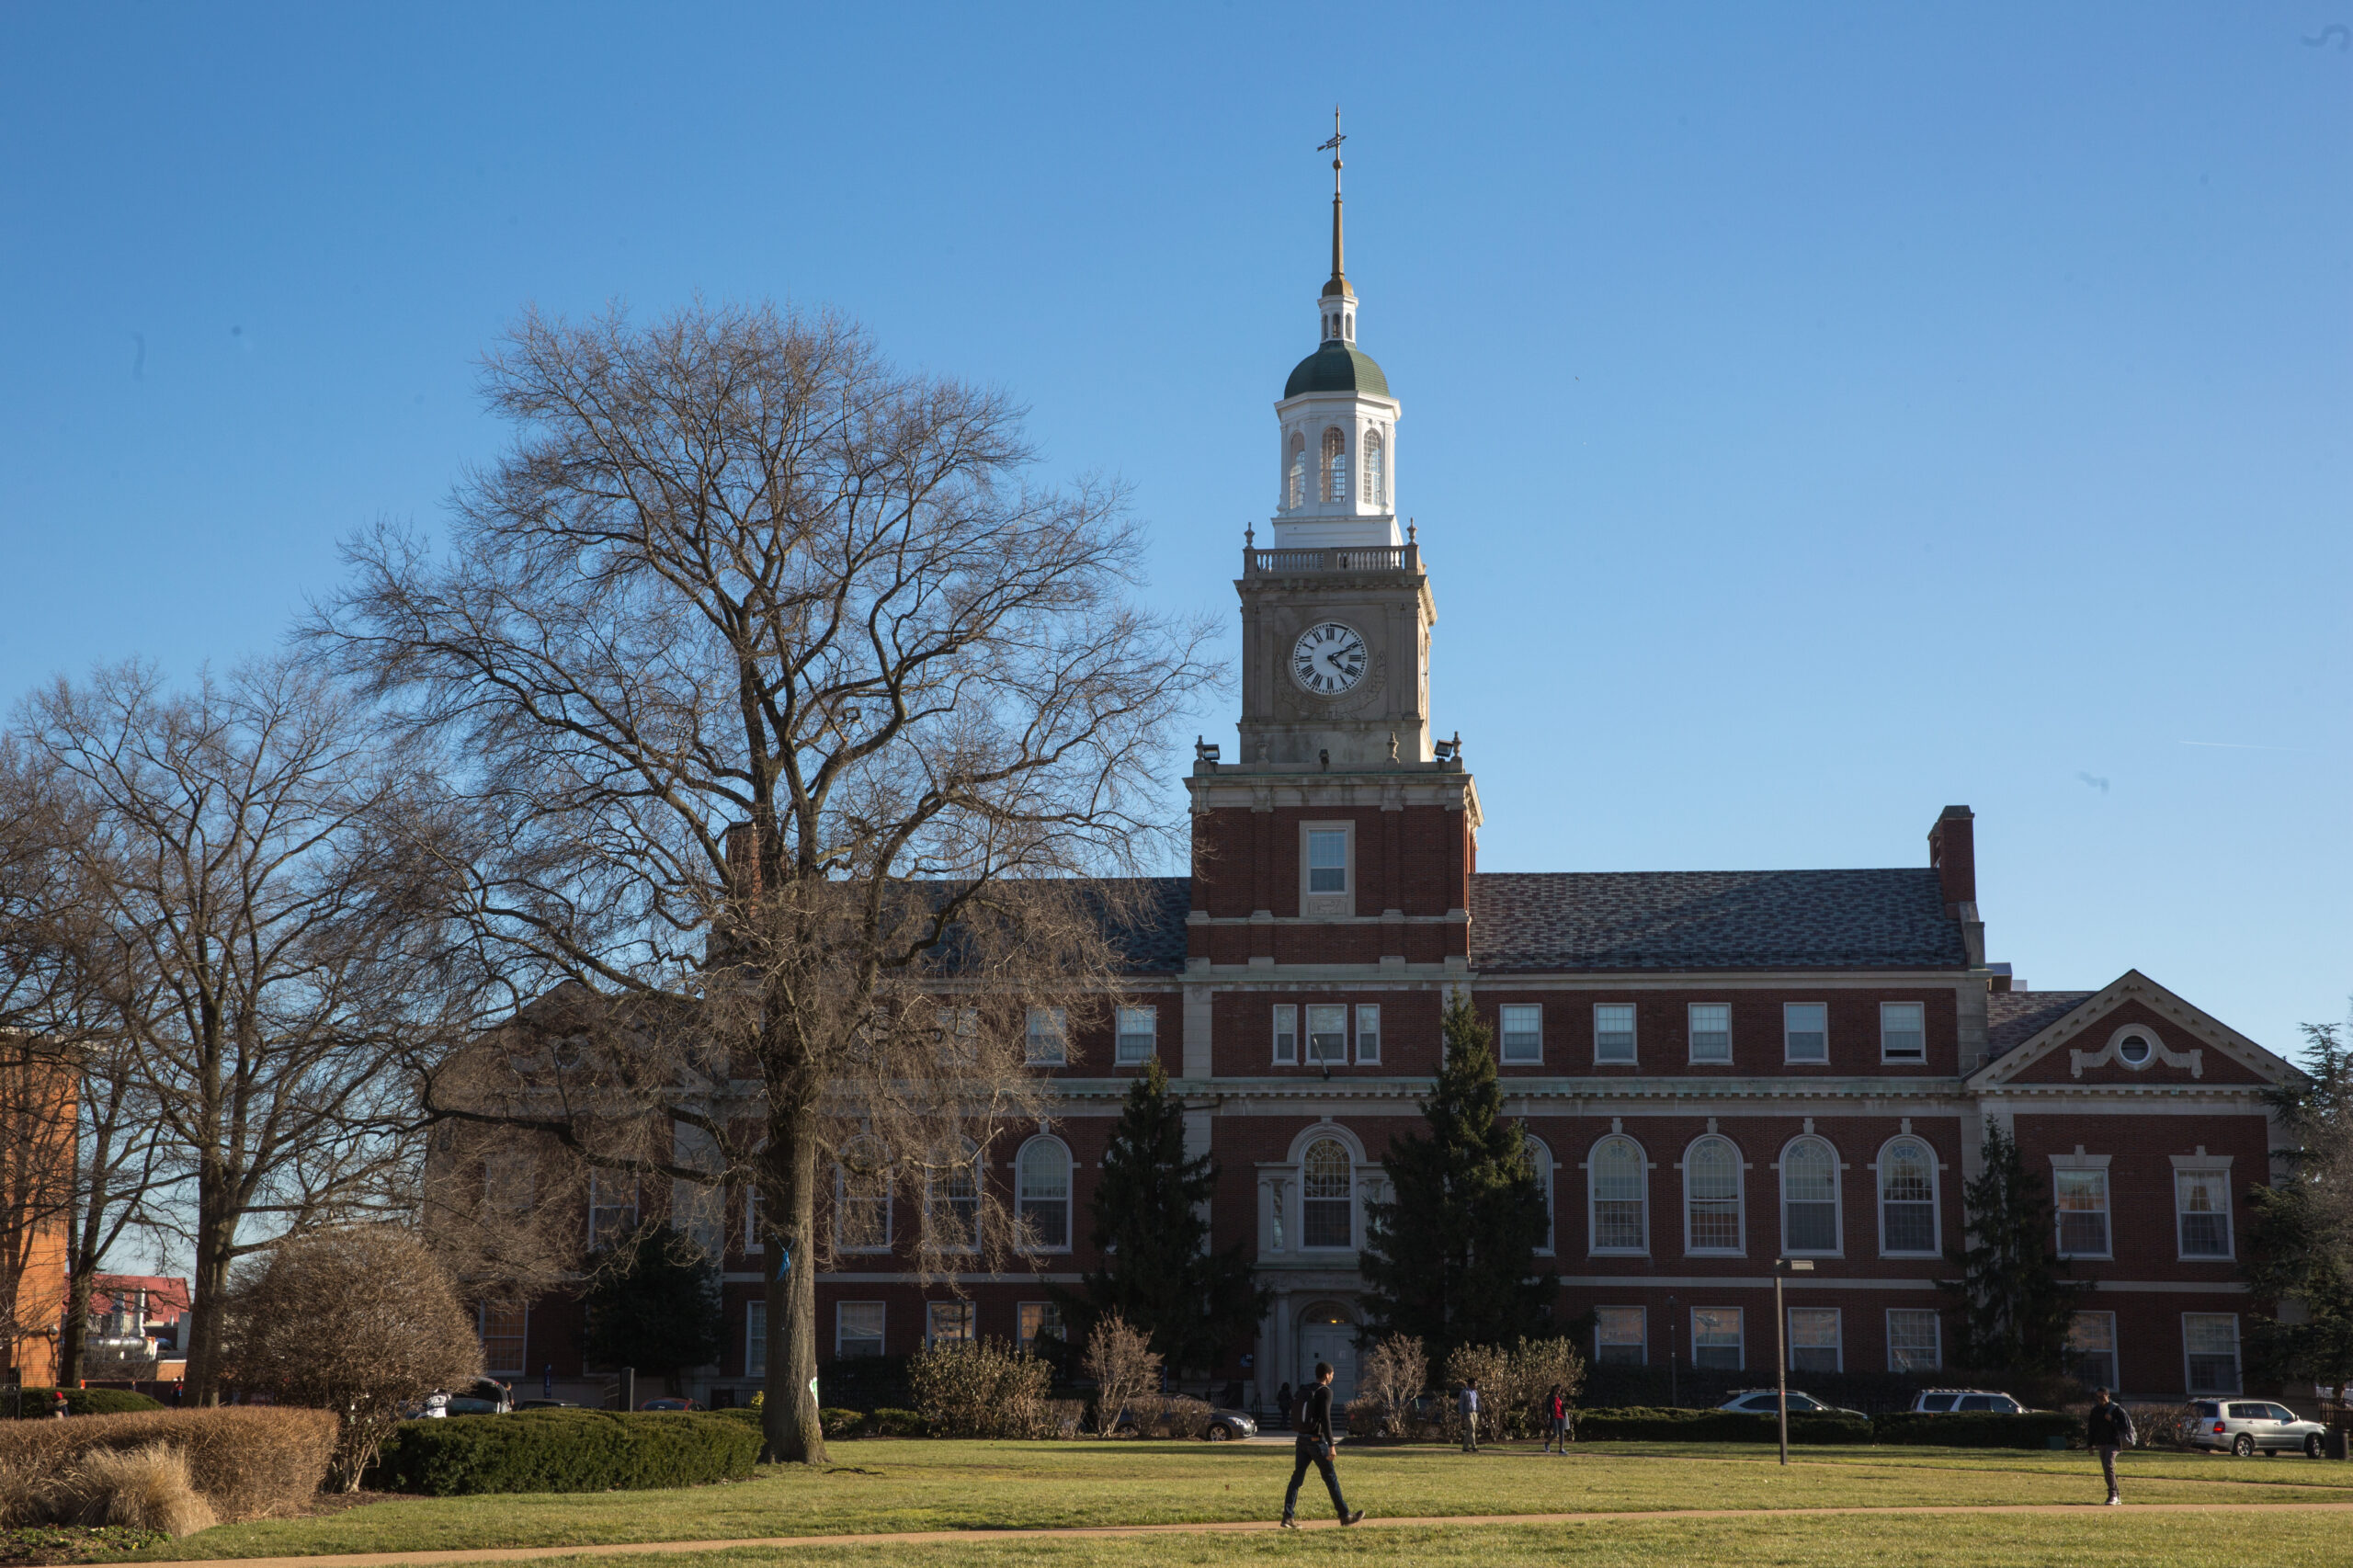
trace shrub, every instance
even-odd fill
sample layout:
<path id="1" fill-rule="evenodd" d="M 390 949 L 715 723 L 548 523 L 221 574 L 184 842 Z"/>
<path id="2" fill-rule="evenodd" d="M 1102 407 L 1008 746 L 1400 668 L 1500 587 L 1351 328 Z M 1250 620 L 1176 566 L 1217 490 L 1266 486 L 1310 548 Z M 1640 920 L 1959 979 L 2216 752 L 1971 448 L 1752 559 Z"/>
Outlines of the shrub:
<path id="1" fill-rule="evenodd" d="M 108 1415 L 164 1410 L 165 1406 L 151 1397 L 131 1391 L 97 1388 L 77 1388 L 65 1390 L 69 1415 Z M 17 1413 L 25 1419 L 44 1418 L 49 1415 L 51 1396 L 57 1391 L 43 1387 L 24 1387 Z M 8 1415 L 6 1399 L 0 1399 L 0 1417 Z"/>
<path id="2" fill-rule="evenodd" d="M 187 1452 L 159 1441 L 131 1449 L 98 1449 L 87 1450 L 47 1488 L 50 1521 L 155 1530 L 178 1539 L 218 1523 L 216 1513 L 194 1488 Z"/>
<path id="3" fill-rule="evenodd" d="M 1392 1335 L 1381 1340 L 1362 1361 L 1358 1382 L 1361 1392 L 1348 1406 L 1350 1430 L 1361 1428 L 1395 1437 L 1407 1436 L 1414 1401 L 1425 1391 L 1428 1381 L 1427 1361 L 1422 1340 L 1413 1335 Z"/>
<path id="4" fill-rule="evenodd" d="M 878 1436 L 889 1437 L 919 1437 L 928 1435 L 928 1423 L 920 1412 L 882 1406 L 872 1414 L 873 1429 Z"/>
<path id="5" fill-rule="evenodd" d="M 386 1489 L 436 1495 L 543 1492 L 563 1493 L 683 1486 L 748 1477 L 761 1449 L 758 1427 L 727 1414 L 537 1410 L 492 1418 L 419 1420 L 402 1423 L 369 1480 Z"/>
<path id="6" fill-rule="evenodd" d="M 230 1521 L 290 1513 L 306 1506 L 322 1485 L 336 1437 L 336 1421 L 325 1412 L 272 1407 L 241 1406 L 97 1415 L 60 1421 L 0 1424 L 0 1473 L 36 1486 L 64 1474 L 97 1449 L 130 1451 L 159 1445 L 185 1457 L 192 1488 L 222 1520 Z"/>
<path id="7" fill-rule="evenodd" d="M 1128 1403 L 1121 1428 L 1138 1437 L 1198 1439 L 1206 1438 L 1211 1408 L 1207 1403 L 1187 1396 L 1142 1394 Z"/>
<path id="8" fill-rule="evenodd" d="M 1512 1346 L 1466 1346 L 1458 1347 L 1447 1360 L 1447 1382 L 1457 1387 L 1474 1377 L 1480 1384 L 1483 1429 L 1498 1437 L 1529 1437 L 1543 1430 L 1543 1401 L 1556 1383 L 1573 1406 L 1584 1384 L 1585 1362 L 1571 1342 L 1563 1337 L 1532 1341 L 1523 1338 Z M 1449 1428 L 1459 1424 L 1459 1414 L 1448 1415 Z"/>
<path id="9" fill-rule="evenodd" d="M 1086 1339 L 1082 1369 L 1097 1384 L 1096 1417 L 1098 1433 L 1114 1436 L 1120 1413 L 1159 1386 L 1163 1358 L 1150 1350 L 1148 1339 L 1116 1312 L 1100 1317 Z"/>
<path id="10" fill-rule="evenodd" d="M 828 1406 L 819 1411 L 821 1428 L 828 1439 L 862 1436 L 867 1426 L 868 1418 L 865 1413 L 855 1410 Z M 758 1412 L 752 1412 L 754 1424 L 757 1425 Z"/>
<path id="11" fill-rule="evenodd" d="M 907 1376 L 932 1436 L 956 1437 L 1022 1437 L 1033 1435 L 1044 1425 L 1044 1405 L 1051 1381 L 1049 1365 L 996 1339 L 937 1345 L 913 1358 Z"/>
<path id="12" fill-rule="evenodd" d="M 473 1313 L 460 1301 L 450 1274 L 415 1233 L 396 1225 L 375 1224 L 337 1228 L 288 1240 L 274 1248 L 265 1267 L 240 1279 L 231 1301 L 226 1347 L 232 1376 L 241 1386 L 268 1391 L 278 1403 L 334 1411 L 342 1422 L 330 1474 L 342 1491 L 355 1490 L 398 1422 L 401 1406 L 438 1387 L 463 1386 L 483 1375 L 482 1353 Z"/>
<path id="13" fill-rule="evenodd" d="M 2189 1434 L 2197 1420 L 2188 1403 L 2132 1403 L 2126 1406 L 2133 1423 L 2139 1447 L 2179 1450 L 2190 1449 Z M 2074 1433 L 2070 1446 L 2083 1443 L 2083 1417 L 2079 1415 L 2070 1415 Z"/>
<path id="14" fill-rule="evenodd" d="M 2052 1437 L 2081 1442 L 2082 1421 L 2064 1412 L 2029 1412 L 2017 1414 L 1981 1412 L 1945 1414 L 1886 1413 L 1871 1418 L 1873 1439 L 1883 1444 L 2047 1449 Z"/>
<path id="15" fill-rule="evenodd" d="M 1721 1442 L 1776 1442 L 1779 1427 L 1776 1416 L 1720 1410 L 1692 1410 L 1632 1407 L 1586 1411 L 1574 1417 L 1577 1437 L 1595 1441 L 1623 1440 Z M 1788 1427 L 1791 1443 L 1824 1444 L 1868 1444 L 1872 1441 L 1872 1423 L 1857 1417 L 1822 1415 L 1791 1415 Z"/>

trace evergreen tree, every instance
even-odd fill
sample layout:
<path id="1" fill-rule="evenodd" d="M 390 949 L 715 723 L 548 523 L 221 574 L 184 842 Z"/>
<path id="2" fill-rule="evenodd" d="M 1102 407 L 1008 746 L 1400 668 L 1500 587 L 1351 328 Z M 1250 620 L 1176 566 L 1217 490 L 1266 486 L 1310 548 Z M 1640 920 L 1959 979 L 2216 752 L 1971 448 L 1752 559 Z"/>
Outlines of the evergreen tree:
<path id="1" fill-rule="evenodd" d="M 2294 1142 L 2278 1153 L 2290 1161 L 2290 1175 L 2279 1187 L 2253 1187 L 2242 1250 L 2245 1270 L 2258 1310 L 2251 1313 L 2247 1339 L 2250 1373 L 2262 1380 L 2297 1378 L 2336 1388 L 2340 1398 L 2353 1377 L 2353 1217 L 2344 1187 L 2353 1170 L 2353 1062 L 2334 1025 L 2306 1025 L 2305 1082 L 2273 1096 L 2281 1125 Z M 2300 1310 L 2281 1311 L 2291 1301 Z"/>
<path id="2" fill-rule="evenodd" d="M 1218 1176 L 1211 1156 L 1185 1157 L 1183 1102 L 1169 1091 L 1165 1071 L 1155 1058 L 1134 1079 L 1108 1146 L 1092 1204 L 1092 1239 L 1102 1262 L 1084 1278 L 1081 1293 L 1060 1292 L 1071 1344 L 1082 1343 L 1097 1321 L 1114 1314 L 1144 1334 L 1171 1371 L 1213 1369 L 1236 1344 L 1246 1344 L 1267 1308 L 1269 1293 L 1255 1286 L 1242 1244 L 1217 1254 L 1207 1250 L 1210 1226 L 1201 1210 L 1214 1193 Z"/>
<path id="3" fill-rule="evenodd" d="M 1509 1344 L 1543 1335 L 1558 1282 L 1549 1268 L 1540 1268 L 1536 1256 L 1549 1224 L 1542 1186 L 1526 1148 L 1520 1123 L 1505 1119 L 1491 1033 L 1466 995 L 1458 994 L 1444 1017 L 1445 1058 L 1431 1095 L 1419 1103 L 1431 1134 L 1394 1138 L 1383 1163 L 1392 1195 L 1371 1205 L 1367 1248 L 1360 1259 L 1370 1333 L 1418 1336 L 1436 1364 L 1462 1344 Z"/>
<path id="4" fill-rule="evenodd" d="M 650 1224 L 624 1235 L 593 1256 L 591 1280 L 583 1299 L 586 1317 L 585 1355 L 590 1365 L 630 1368 L 666 1375 L 717 1361 L 721 1348 L 722 1319 L 718 1268 L 699 1245 L 664 1224 Z"/>
<path id="5" fill-rule="evenodd" d="M 1957 1366 L 2023 1375 L 2058 1376 L 2064 1370 L 2066 1337 L 2084 1285 L 2063 1278 L 2066 1267 L 2054 1246 L 2054 1209 L 2043 1178 L 2026 1165 L 2015 1141 L 1996 1126 L 1989 1129 L 1984 1146 L 1984 1171 L 1964 1187 L 1968 1247 L 1949 1250 L 1949 1259 L 1961 1270 L 1961 1278 L 1938 1282 L 1958 1319 L 1951 1358 Z"/>

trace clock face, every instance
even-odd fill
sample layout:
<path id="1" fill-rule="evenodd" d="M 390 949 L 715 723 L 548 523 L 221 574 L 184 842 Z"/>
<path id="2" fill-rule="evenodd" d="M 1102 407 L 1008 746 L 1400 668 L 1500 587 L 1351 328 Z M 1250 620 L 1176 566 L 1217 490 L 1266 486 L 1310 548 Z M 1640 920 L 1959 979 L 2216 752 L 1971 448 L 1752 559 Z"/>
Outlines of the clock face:
<path id="1" fill-rule="evenodd" d="M 1291 655 L 1291 670 L 1295 680 L 1302 687 L 1320 696 L 1332 697 L 1347 692 L 1359 681 L 1369 662 L 1365 643 L 1358 632 L 1342 623 L 1326 621 L 1311 627 L 1297 639 Z"/>

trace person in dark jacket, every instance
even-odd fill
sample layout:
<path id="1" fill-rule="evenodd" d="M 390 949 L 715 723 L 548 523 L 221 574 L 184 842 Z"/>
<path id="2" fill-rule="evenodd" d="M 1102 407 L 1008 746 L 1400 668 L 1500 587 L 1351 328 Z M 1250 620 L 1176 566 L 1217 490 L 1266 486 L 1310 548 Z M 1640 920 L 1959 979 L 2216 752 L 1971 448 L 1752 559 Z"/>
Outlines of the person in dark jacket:
<path id="1" fill-rule="evenodd" d="M 1336 1445 L 1331 1418 L 1333 1367 L 1319 1361 L 1315 1368 L 1316 1384 L 1304 1396 L 1295 1445 L 1295 1466 L 1286 1495 L 1280 1523 L 1283 1528 L 1298 1528 L 1295 1509 L 1301 1486 L 1311 1463 L 1318 1467 L 1342 1526 L 1356 1526 L 1364 1517 L 1361 1510 L 1351 1512 L 1347 1506 L 1334 1464 Z"/>
<path id="2" fill-rule="evenodd" d="M 1276 1399 L 1276 1405 L 1283 1424 L 1287 1426 L 1290 1425 L 1293 1401 L 1291 1385 L 1285 1381 L 1279 1388 Z"/>
<path id="3" fill-rule="evenodd" d="M 2095 1403 L 2086 1417 L 2086 1442 L 2099 1459 L 2108 1491 L 2107 1506 L 2121 1506 L 2116 1471 L 2116 1459 L 2119 1449 L 2132 1446 L 2137 1438 L 2131 1417 L 2121 1405 L 2112 1402 L 2109 1389 L 2097 1389 Z"/>

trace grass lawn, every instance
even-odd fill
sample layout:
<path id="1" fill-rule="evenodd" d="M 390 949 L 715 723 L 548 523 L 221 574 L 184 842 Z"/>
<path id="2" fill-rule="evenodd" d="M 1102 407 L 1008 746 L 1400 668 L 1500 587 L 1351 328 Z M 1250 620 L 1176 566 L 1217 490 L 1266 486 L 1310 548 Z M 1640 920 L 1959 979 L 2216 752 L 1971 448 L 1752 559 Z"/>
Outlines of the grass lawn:
<path id="1" fill-rule="evenodd" d="M 777 1466 L 743 1483 L 671 1491 L 392 1500 L 317 1517 L 223 1526 L 145 1557 L 204 1558 L 746 1538 L 777 1535 L 1267 1519 L 1277 1513 L 1291 1463 L 1288 1447 L 1172 1443 L 958 1443 L 871 1439 L 833 1445 L 834 1467 L 821 1471 Z M 1388 1517 L 1663 1509 L 2097 1502 L 2101 1488 L 2089 1455 L 1872 1448 L 1801 1449 L 1784 1471 L 1768 1449 L 1596 1443 L 1563 1459 L 1517 1446 L 1467 1457 L 1442 1448 L 1342 1449 L 1341 1473 L 1352 1505 Z M 1762 1562 L 1834 1563 L 1966 1539 L 1975 1562 L 2105 1561 L 2050 1554 L 2052 1541 L 2131 1542 L 2167 1563 L 2206 1561 L 2279 1564 L 2297 1541 L 2343 1540 L 2347 1518 L 2288 1514 L 2274 1522 L 2227 1515 L 2131 1523 L 2129 1508 L 2065 1521 L 2032 1519 L 1802 1520 L 1761 1523 L 1774 1545 Z M 1656 1521 L 1584 1527 L 1480 1527 L 1436 1533 L 1396 1530 L 1310 1537 L 1317 1550 L 1400 1562 L 1480 1552 L 1491 1562 L 1529 1551 L 1594 1553 L 1594 1562 L 1683 1560 L 1753 1540 L 1747 1522 Z M 2290 1458 L 2243 1460 L 2132 1452 L 2122 1466 L 2131 1502 L 2353 1502 L 2353 1466 Z M 924 1551 L 926 1562 L 1038 1561 L 1069 1550 L 1094 1561 L 1280 1552 L 1282 1542 L 1231 1539 L 842 1549 L 840 1554 Z M 1312 1471 L 1301 1505 L 1306 1517 L 1329 1514 Z M 2043 1556 L 1999 1556 L 2004 1540 Z"/>

